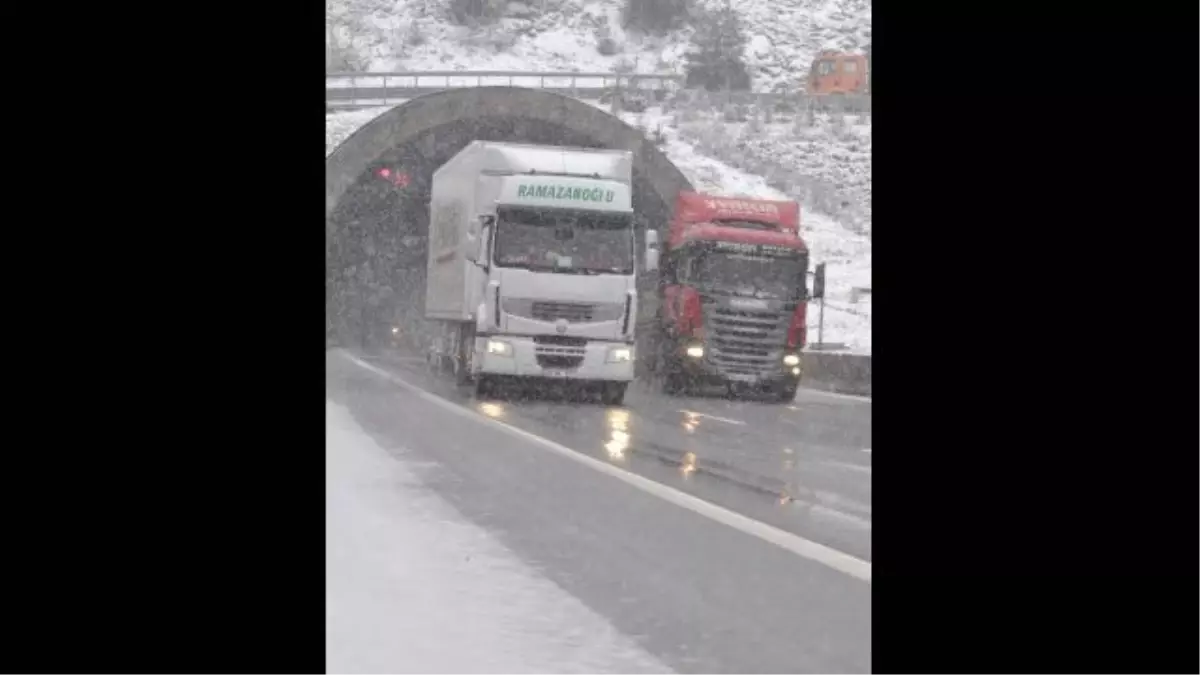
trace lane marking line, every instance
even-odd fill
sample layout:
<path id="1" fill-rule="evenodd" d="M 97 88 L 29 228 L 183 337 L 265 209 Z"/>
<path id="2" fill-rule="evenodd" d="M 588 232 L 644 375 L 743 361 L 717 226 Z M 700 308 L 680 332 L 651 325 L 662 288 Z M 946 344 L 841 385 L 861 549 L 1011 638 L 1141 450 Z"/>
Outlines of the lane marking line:
<path id="1" fill-rule="evenodd" d="M 813 394 L 830 398 L 869 403 L 873 400 L 868 396 L 854 395 L 806 387 L 801 387 L 800 390 L 806 394 Z"/>
<path id="2" fill-rule="evenodd" d="M 395 374 L 375 366 L 343 351 L 342 355 L 360 367 L 381 376 L 425 400 L 452 412 L 484 424 L 492 425 L 526 441 L 530 441 L 559 455 L 619 480 L 663 500 L 694 512 L 711 520 L 755 537 L 854 578 L 870 583 L 872 566 L 870 562 L 748 517 L 587 455 L 533 433 L 480 414 L 412 384 Z"/>
<path id="3" fill-rule="evenodd" d="M 871 466 L 866 466 L 853 464 L 836 460 L 819 460 L 820 463 L 824 465 L 852 472 L 871 474 L 872 470 Z"/>
<path id="4" fill-rule="evenodd" d="M 745 425 L 745 422 L 738 420 L 689 410 L 679 409 L 678 412 L 688 415 L 706 418 L 734 425 Z"/>

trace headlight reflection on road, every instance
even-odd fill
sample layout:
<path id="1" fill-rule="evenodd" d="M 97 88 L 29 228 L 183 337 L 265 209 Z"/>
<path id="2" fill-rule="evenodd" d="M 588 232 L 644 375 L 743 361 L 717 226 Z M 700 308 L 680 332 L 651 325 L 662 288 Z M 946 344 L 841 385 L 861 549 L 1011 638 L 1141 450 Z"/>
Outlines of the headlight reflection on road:
<path id="1" fill-rule="evenodd" d="M 693 433 L 700 423 L 700 418 L 698 414 L 690 411 L 681 411 L 684 413 L 685 417 L 682 423 L 684 430 L 689 433 Z"/>
<path id="2" fill-rule="evenodd" d="M 616 461 L 624 460 L 630 437 L 628 432 L 629 414 L 627 410 L 619 409 L 609 409 L 606 415 L 607 423 L 609 430 L 609 438 L 605 444 L 605 448 L 610 459 Z"/>
<path id="3" fill-rule="evenodd" d="M 686 478 L 696 471 L 696 465 L 697 459 L 695 454 L 689 451 L 685 453 L 681 462 L 680 468 L 682 475 Z"/>
<path id="4" fill-rule="evenodd" d="M 486 416 L 496 419 L 500 419 L 504 417 L 506 413 L 505 408 L 501 405 L 488 402 L 482 402 L 478 404 L 478 410 Z"/>

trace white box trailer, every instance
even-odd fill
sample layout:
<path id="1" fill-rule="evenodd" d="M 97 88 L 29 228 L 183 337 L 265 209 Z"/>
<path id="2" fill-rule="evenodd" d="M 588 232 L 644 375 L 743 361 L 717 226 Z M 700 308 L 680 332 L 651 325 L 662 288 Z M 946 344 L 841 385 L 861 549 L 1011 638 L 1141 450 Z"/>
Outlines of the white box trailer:
<path id="1" fill-rule="evenodd" d="M 425 318 L 442 323 L 444 330 L 434 354 L 456 373 L 460 382 L 482 388 L 498 377 L 533 377 L 593 381 L 602 385 L 607 401 L 619 403 L 633 374 L 633 335 L 636 316 L 636 259 L 632 202 L 632 153 L 624 151 L 473 141 L 434 172 L 431 193 Z M 647 256 L 647 265 L 657 266 L 656 253 Z"/>

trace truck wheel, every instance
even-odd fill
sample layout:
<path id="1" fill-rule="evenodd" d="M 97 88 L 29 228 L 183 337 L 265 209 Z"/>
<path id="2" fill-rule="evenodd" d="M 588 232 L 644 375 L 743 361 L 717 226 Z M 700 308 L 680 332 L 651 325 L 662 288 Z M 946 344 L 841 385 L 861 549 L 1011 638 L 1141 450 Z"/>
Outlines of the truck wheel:
<path id="1" fill-rule="evenodd" d="M 619 382 L 617 383 L 604 383 L 601 399 L 602 397 L 602 402 L 606 405 L 614 406 L 622 404 L 629 384 L 625 382 Z"/>
<path id="2" fill-rule="evenodd" d="M 454 360 L 455 381 L 458 386 L 467 386 L 471 384 L 472 380 L 470 366 L 470 361 L 471 357 L 470 353 L 464 353 L 458 355 Z"/>
<path id="3" fill-rule="evenodd" d="M 662 387 L 663 394 L 670 396 L 686 395 L 689 388 L 683 375 L 676 372 L 668 372 L 664 377 Z"/>
<path id="4" fill-rule="evenodd" d="M 474 343 L 474 339 L 473 330 L 463 329 L 459 337 L 457 353 L 454 360 L 455 366 L 455 380 L 458 386 L 465 386 L 471 383 L 471 365 L 473 357 Z"/>
<path id="5" fill-rule="evenodd" d="M 486 376 L 482 374 L 476 377 L 475 386 L 475 398 L 479 399 L 491 397 L 492 392 L 492 381 Z"/>
<path id="6" fill-rule="evenodd" d="M 774 392 L 773 401 L 777 403 L 784 404 L 790 403 L 794 400 L 798 390 L 798 382 L 794 382 L 781 385 L 779 389 Z"/>

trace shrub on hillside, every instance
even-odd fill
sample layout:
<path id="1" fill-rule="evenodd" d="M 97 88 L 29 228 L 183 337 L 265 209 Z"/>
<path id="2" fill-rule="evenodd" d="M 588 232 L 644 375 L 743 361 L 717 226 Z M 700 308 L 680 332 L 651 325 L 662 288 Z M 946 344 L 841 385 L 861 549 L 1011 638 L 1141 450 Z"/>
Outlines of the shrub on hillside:
<path id="1" fill-rule="evenodd" d="M 691 43 L 686 59 L 686 88 L 701 88 L 711 91 L 745 91 L 750 89 L 752 79 L 744 62 L 744 52 L 747 42 L 739 17 L 731 7 L 727 6 L 713 12 L 705 13 L 696 24 Z"/>
<path id="2" fill-rule="evenodd" d="M 693 7 L 693 0 L 626 0 L 622 13 L 623 27 L 633 28 L 653 33 L 661 33 L 678 28 L 687 23 Z"/>
<path id="3" fill-rule="evenodd" d="M 597 49 L 598 53 L 605 56 L 613 56 L 620 52 L 620 47 L 611 34 L 611 29 L 607 23 L 603 23 L 596 31 Z"/>
<path id="4" fill-rule="evenodd" d="M 326 73 L 347 73 L 362 72 L 366 70 L 368 65 L 368 59 L 362 54 L 348 41 L 340 40 L 336 38 L 326 43 Z"/>
<path id="5" fill-rule="evenodd" d="M 461 25 L 470 25 L 494 19 L 498 16 L 503 8 L 503 3 L 495 0 L 447 0 L 447 7 L 450 19 L 455 23 Z"/>

